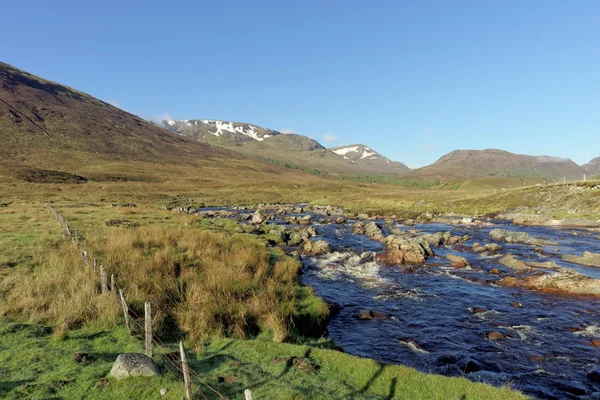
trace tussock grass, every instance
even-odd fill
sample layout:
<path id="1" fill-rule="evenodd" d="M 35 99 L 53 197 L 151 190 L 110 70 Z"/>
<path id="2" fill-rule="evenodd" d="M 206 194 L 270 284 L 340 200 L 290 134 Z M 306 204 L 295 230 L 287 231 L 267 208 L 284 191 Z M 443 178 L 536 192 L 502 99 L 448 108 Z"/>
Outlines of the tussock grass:
<path id="1" fill-rule="evenodd" d="M 87 243 L 92 246 L 104 264 L 108 274 L 115 274 L 119 286 L 124 288 L 129 304 L 136 314 L 142 315 L 144 302 L 151 302 L 153 309 L 153 323 L 158 334 L 167 335 L 180 330 L 192 339 L 227 336 L 239 338 L 254 336 L 261 332 L 271 332 L 274 341 L 284 341 L 293 328 L 293 316 L 296 305 L 299 262 L 287 257 L 271 258 L 263 242 L 247 236 L 224 233 L 213 233 L 190 227 L 177 228 L 153 225 L 131 229 L 107 229 L 98 234 L 91 234 L 87 239 Z"/>
<path id="2" fill-rule="evenodd" d="M 26 316 L 30 322 L 55 325 L 59 327 L 68 328 L 78 327 L 93 321 L 107 328 L 113 327 L 117 323 L 119 314 L 119 307 L 114 297 L 109 295 L 98 295 L 97 283 L 90 269 L 84 267 L 81 262 L 81 258 L 74 248 L 66 242 L 54 249 L 49 249 L 40 255 L 39 263 L 44 266 L 33 273 L 21 270 L 9 275 L 1 282 L 0 287 L 6 294 L 6 300 L 0 306 L 0 314 L 14 316 Z"/>

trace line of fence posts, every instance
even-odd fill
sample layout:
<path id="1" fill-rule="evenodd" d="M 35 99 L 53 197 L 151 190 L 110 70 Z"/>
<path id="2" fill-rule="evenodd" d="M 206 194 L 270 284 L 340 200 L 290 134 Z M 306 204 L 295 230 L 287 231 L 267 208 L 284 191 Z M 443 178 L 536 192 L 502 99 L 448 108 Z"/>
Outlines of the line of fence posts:
<path id="1" fill-rule="evenodd" d="M 153 357 L 152 311 L 150 302 L 145 302 L 144 313 L 145 354 L 149 357 Z M 122 288 L 117 290 L 115 274 L 111 272 L 110 279 L 110 291 L 117 295 L 120 301 L 126 328 L 129 334 L 132 335 L 129 312 L 129 308 Z M 181 340 L 179 344 L 181 363 L 181 368 L 184 378 L 185 392 L 186 400 L 192 400 L 192 392 L 190 371 L 184 346 Z M 80 237 L 76 228 L 73 235 L 67 222 L 61 214 L 48 204 L 48 207 L 51 211 L 56 219 L 61 225 L 67 236 L 78 247 Z M 109 290 L 107 273 L 103 265 L 99 265 L 99 270 L 100 274 L 101 294 L 106 294 Z M 98 261 L 96 257 L 92 257 L 92 270 L 94 275 L 98 269 Z M 84 264 L 89 265 L 88 258 L 88 252 L 82 249 L 81 254 Z M 247 388 L 244 392 L 245 400 L 253 400 L 252 392 Z"/>

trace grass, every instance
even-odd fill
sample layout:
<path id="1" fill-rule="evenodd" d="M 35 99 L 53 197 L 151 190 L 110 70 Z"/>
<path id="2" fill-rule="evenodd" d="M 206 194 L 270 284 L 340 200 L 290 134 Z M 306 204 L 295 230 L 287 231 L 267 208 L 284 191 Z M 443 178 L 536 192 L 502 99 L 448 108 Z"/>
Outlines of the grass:
<path id="1" fill-rule="evenodd" d="M 423 374 L 407 367 L 387 365 L 324 348 L 318 345 L 295 345 L 256 340 L 217 339 L 206 344 L 198 354 L 188 351 L 190 366 L 205 382 L 228 398 L 242 398 L 244 389 L 250 388 L 257 399 L 389 399 L 396 398 L 425 399 L 522 399 L 526 397 L 506 388 L 496 388 L 464 379 Z M 150 379 L 132 378 L 121 381 L 105 379 L 117 355 L 124 352 L 139 352 L 141 348 L 138 341 L 121 328 L 107 330 L 91 327 L 74 330 L 59 338 L 52 334 L 52 329 L 46 326 L 17 323 L 0 318 L 0 398 L 15 399 L 100 399 L 151 398 L 180 399 L 183 395 L 183 386 L 174 374 L 167 372 L 163 377 Z M 71 358 L 74 352 L 86 352 L 96 360 L 87 365 L 79 364 Z M 194 380 L 195 395 L 200 399 L 199 389 L 210 399 L 218 397 Z M 159 392 L 162 387 L 168 389 L 166 396 L 160 397 Z M 162 360 L 160 353 L 155 359 Z"/>
<path id="2" fill-rule="evenodd" d="M 118 382 L 112 379 L 103 381 L 107 376 L 118 354 L 126 352 L 141 352 L 140 343 L 122 328 L 115 328 L 108 330 L 91 327 L 70 331 L 59 339 L 54 335 L 51 327 L 38 324 L 28 324 L 15 322 L 0 318 L 0 399 L 38 399 L 42 400 L 74 399 L 99 399 L 160 398 L 159 390 L 166 387 L 169 391 L 165 399 L 180 399 L 183 394 L 182 385 L 167 376 L 153 379 L 133 378 Z M 86 352 L 94 357 L 95 361 L 86 366 L 78 363 L 71 358 L 74 352 Z"/>
<path id="3" fill-rule="evenodd" d="M 275 248 L 267 248 L 268 229 L 250 234 L 238 224 L 217 221 L 213 224 L 195 216 L 161 210 L 152 204 L 140 204 L 136 207 L 115 207 L 110 203 L 62 203 L 55 206 L 80 233 L 88 250 L 105 262 L 109 271 L 116 271 L 133 309 L 141 315 L 142 303 L 150 299 L 156 312 L 153 324 L 164 341 L 185 336 L 188 348 L 195 349 L 189 356 L 193 369 L 211 385 L 230 398 L 239 398 L 245 388 L 251 388 L 257 398 L 297 399 L 322 398 L 399 398 L 408 393 L 415 398 L 484 398 L 522 398 L 518 393 L 470 382 L 464 379 L 425 375 L 406 367 L 390 366 L 340 353 L 329 341 L 310 339 L 304 335 L 321 332 L 328 312 L 328 306 L 308 288 L 297 284 L 298 264 Z M 103 381 L 118 353 L 140 351 L 139 339 L 124 334 L 115 297 L 98 294 L 98 279 L 80 261 L 79 255 L 62 236 L 59 226 L 43 203 L 12 203 L 0 209 L 1 237 L 4 245 L 0 253 L 5 264 L 0 269 L 0 294 L 2 301 L 0 324 L 0 398 L 154 398 L 162 387 L 170 389 L 166 398 L 181 398 L 181 387 L 176 374 L 168 373 L 164 378 L 148 380 Z M 83 368 L 70 358 L 75 351 L 89 352 L 97 360 Z M 135 224 L 106 224 L 114 220 L 127 220 Z"/>

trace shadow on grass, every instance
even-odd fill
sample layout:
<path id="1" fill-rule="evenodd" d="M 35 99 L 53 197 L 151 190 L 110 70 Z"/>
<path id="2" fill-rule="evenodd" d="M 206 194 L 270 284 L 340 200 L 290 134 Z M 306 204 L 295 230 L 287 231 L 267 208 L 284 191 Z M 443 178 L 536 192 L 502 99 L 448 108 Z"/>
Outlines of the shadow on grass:
<path id="1" fill-rule="evenodd" d="M 0 381 L 0 398 L 5 398 L 4 396 L 8 395 L 11 391 L 15 389 L 24 385 L 30 384 L 34 380 L 19 380 L 17 381 Z"/>

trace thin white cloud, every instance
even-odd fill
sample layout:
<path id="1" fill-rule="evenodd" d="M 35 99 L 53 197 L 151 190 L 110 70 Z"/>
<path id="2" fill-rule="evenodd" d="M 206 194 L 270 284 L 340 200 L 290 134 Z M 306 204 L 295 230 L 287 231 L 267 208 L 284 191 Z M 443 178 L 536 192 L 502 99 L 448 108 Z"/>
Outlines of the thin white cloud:
<path id="1" fill-rule="evenodd" d="M 280 133 L 287 134 L 296 134 L 295 130 L 287 128 L 283 129 L 282 130 L 281 128 Z"/>
<path id="2" fill-rule="evenodd" d="M 114 107 L 121 108 L 119 101 L 115 99 L 110 99 L 106 102 L 108 103 L 114 106 Z"/>
<path id="3" fill-rule="evenodd" d="M 324 142 L 328 143 L 337 142 L 340 140 L 334 133 L 330 132 L 329 132 L 323 137 Z"/>
<path id="4" fill-rule="evenodd" d="M 423 165 L 419 164 L 407 164 L 407 166 L 411 169 L 418 169 L 423 167 Z"/>

